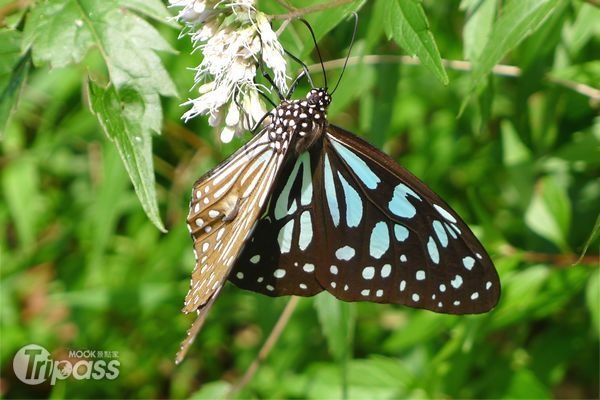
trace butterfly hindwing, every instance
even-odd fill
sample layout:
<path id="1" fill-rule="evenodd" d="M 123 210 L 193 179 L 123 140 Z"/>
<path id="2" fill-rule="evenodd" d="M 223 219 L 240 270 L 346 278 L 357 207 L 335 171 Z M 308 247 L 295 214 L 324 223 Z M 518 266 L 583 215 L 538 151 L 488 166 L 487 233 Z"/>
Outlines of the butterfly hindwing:
<path id="1" fill-rule="evenodd" d="M 323 249 L 323 241 L 320 228 L 321 223 L 315 213 L 317 201 L 314 184 L 315 165 L 318 161 L 318 152 L 304 152 L 296 159 L 286 164 L 273 188 L 273 194 L 270 199 L 269 204 L 264 214 L 258 222 L 250 240 L 238 260 L 229 278 L 235 284 L 241 288 L 272 296 L 292 295 L 311 296 L 323 290 L 315 278 L 314 271 L 318 267 Z"/>

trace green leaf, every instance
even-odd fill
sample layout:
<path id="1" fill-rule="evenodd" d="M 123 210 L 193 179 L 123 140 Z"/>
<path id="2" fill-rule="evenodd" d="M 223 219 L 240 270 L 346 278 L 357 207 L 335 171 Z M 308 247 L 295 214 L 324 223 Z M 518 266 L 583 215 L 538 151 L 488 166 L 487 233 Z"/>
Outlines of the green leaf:
<path id="1" fill-rule="evenodd" d="M 553 70 L 550 74 L 551 77 L 555 79 L 565 80 L 569 80 L 571 85 L 579 83 L 587 84 L 593 87 L 597 87 L 600 80 L 600 61 L 597 60 L 589 62 L 573 65 L 558 69 Z"/>
<path id="2" fill-rule="evenodd" d="M 345 5 L 337 7 L 335 7 L 310 15 L 307 19 L 313 28 L 317 41 L 318 41 L 339 24 L 354 12 L 356 12 L 365 4 L 366 0 L 355 0 Z M 311 48 L 314 46 L 310 45 L 306 48 Z"/>
<path id="3" fill-rule="evenodd" d="M 600 7 L 595 6 L 584 2 L 580 6 L 575 20 L 570 27 L 563 30 L 562 40 L 563 44 L 567 47 L 570 54 L 578 54 L 584 46 L 590 41 L 600 36 L 600 24 L 597 23 L 600 19 Z"/>
<path id="4" fill-rule="evenodd" d="M 328 346 L 334 358 L 341 362 L 346 362 L 349 357 L 353 339 L 353 333 L 355 322 L 355 311 L 352 304 L 342 302 L 327 293 L 322 294 L 315 297 L 315 305 L 323 332 L 327 340 Z"/>
<path id="5" fill-rule="evenodd" d="M 372 357 L 366 360 L 352 360 L 349 364 L 348 393 L 344 393 L 340 387 L 340 379 L 335 365 L 320 365 L 313 369 L 309 377 L 308 393 L 306 398 L 311 399 L 367 399 L 374 400 L 381 399 L 412 398 L 407 392 L 410 388 L 410 383 L 414 384 L 415 377 L 403 362 L 396 359 L 381 357 Z"/>
<path id="6" fill-rule="evenodd" d="M 314 32 L 317 42 L 333 29 L 339 25 L 347 24 L 348 29 L 353 28 L 353 19 L 348 18 L 353 12 L 357 12 L 366 2 L 366 0 L 353 0 L 346 4 L 324 9 L 317 12 L 310 13 L 304 16 L 311 26 Z M 301 23 L 292 23 L 283 31 L 279 39 L 285 49 L 304 60 L 308 57 L 310 53 L 314 48 L 313 38 L 307 28 Z M 296 9 L 301 10 L 308 9 L 325 5 L 321 0 L 297 0 L 289 3 Z M 258 9 L 266 13 L 270 13 L 281 15 L 281 6 L 270 0 L 264 0 L 259 2 Z M 348 36 L 347 45 L 350 45 L 350 36 Z"/>
<path id="7" fill-rule="evenodd" d="M 192 394 L 191 399 L 222 399 L 227 398 L 227 395 L 230 390 L 232 385 L 230 383 L 223 381 L 215 381 L 203 385 L 199 390 Z"/>
<path id="8" fill-rule="evenodd" d="M 502 296 L 500 300 L 499 306 L 494 312 L 494 318 L 493 323 L 495 328 L 511 325 L 519 321 L 532 319 L 532 312 L 535 311 L 536 299 L 543 292 L 543 288 L 549 279 L 550 275 L 550 271 L 546 266 L 540 265 L 527 266 L 527 269 L 513 273 L 503 279 Z"/>
<path id="9" fill-rule="evenodd" d="M 571 11 L 572 3 L 562 1 L 557 3 L 557 6 L 542 23 L 537 30 L 527 37 L 519 47 L 518 56 L 520 68 L 527 74 L 528 71 L 536 67 L 536 65 L 552 56 L 552 54 L 563 41 L 563 28 L 568 20 L 572 18 Z M 554 66 L 562 64 L 555 61 Z M 547 65 L 545 61 L 543 65 Z"/>
<path id="10" fill-rule="evenodd" d="M 514 166 L 531 160 L 531 153 L 529 150 L 521 140 L 512 123 L 508 120 L 502 120 L 501 126 L 503 150 L 503 164 L 506 166 Z"/>
<path id="11" fill-rule="evenodd" d="M 600 336 L 600 270 L 596 270 L 590 278 L 587 285 L 586 292 L 586 302 L 592 321 L 592 327 L 596 336 Z"/>
<path id="12" fill-rule="evenodd" d="M 97 98 L 92 100 L 92 105 L 107 136 L 116 144 L 144 209 L 155 225 L 164 230 L 159 217 L 155 194 L 151 155 L 151 131 L 160 132 L 162 125 L 162 111 L 159 95 L 169 96 L 176 95 L 176 90 L 156 51 L 172 51 L 171 47 L 150 24 L 133 13 L 123 9 L 123 5 L 128 5 L 156 18 L 163 18 L 164 12 L 155 1 L 144 5 L 140 1 L 110 0 L 57 0 L 45 2 L 33 8 L 24 29 L 24 47 L 31 47 L 34 64 L 39 65 L 47 63 L 54 68 L 81 62 L 90 48 L 97 48 L 105 62 L 109 73 L 112 86 L 107 92 L 94 85 Z M 124 104 L 122 108 L 115 105 L 120 103 Z M 111 111 L 105 116 L 104 111 Z M 138 143 L 132 138 L 139 138 Z"/>
<path id="13" fill-rule="evenodd" d="M 179 26 L 173 17 L 168 11 L 163 2 L 159 0 L 119 0 L 120 5 L 129 9 L 137 11 L 140 13 L 152 18 L 161 23 L 169 23 L 170 26 L 175 27 Z"/>
<path id="14" fill-rule="evenodd" d="M 594 165 L 600 165 L 600 157 L 597 156 L 600 154 L 600 135 L 596 135 L 591 131 L 587 131 L 585 132 L 576 132 L 571 134 L 572 140 L 561 147 L 554 152 L 553 156 L 569 161 L 573 163 L 580 162 L 585 162 Z"/>
<path id="15" fill-rule="evenodd" d="M 564 252 L 569 250 L 567 241 L 571 220 L 571 205 L 565 188 L 560 186 L 553 177 L 545 177 L 538 184 L 533 198 L 525 215 L 525 222 L 530 229 L 551 242 Z"/>
<path id="16" fill-rule="evenodd" d="M 547 387 L 539 380 L 533 372 L 528 369 L 522 368 L 514 373 L 511 380 L 506 388 L 506 392 L 503 397 L 506 398 L 523 399 L 527 398 L 546 399 L 552 398 L 551 393 Z"/>
<path id="17" fill-rule="evenodd" d="M 465 58 L 469 60 L 475 59 L 480 55 L 488 40 L 494 25 L 494 20 L 497 8 L 498 0 L 469 0 L 463 2 L 462 7 L 466 8 L 467 20 L 464 26 L 463 31 L 464 50 L 463 53 Z"/>
<path id="18" fill-rule="evenodd" d="M 5 200 L 12 215 L 20 243 L 26 247 L 34 243 L 37 229 L 38 221 L 45 208 L 43 198 L 40 194 L 38 169 L 33 159 L 29 158 L 21 158 L 13 162 L 3 168 L 2 179 L 2 189 Z"/>
<path id="19" fill-rule="evenodd" d="M 386 13 L 386 17 L 383 22 L 388 38 L 391 38 L 408 52 L 409 54 L 417 56 L 424 65 L 431 70 L 438 79 L 444 84 L 448 84 L 449 80 L 445 70 L 433 35 L 429 27 L 428 21 L 422 6 L 422 2 L 418 0 L 385 0 L 387 6 Z"/>
<path id="20" fill-rule="evenodd" d="M 21 55 L 20 49 L 22 36 L 20 32 L 4 30 L 6 31 L 0 31 L 0 140 L 2 137 L 10 115 L 18 100 L 18 96 L 30 66 L 29 58 L 29 54 Z"/>
<path id="21" fill-rule="evenodd" d="M 90 106 L 92 111 L 96 116 L 108 138 L 115 144 L 124 163 L 144 210 L 153 224 L 162 231 L 166 231 L 160 218 L 156 197 L 152 158 L 152 149 L 151 132 L 143 127 L 143 117 L 149 110 L 144 109 L 146 103 L 143 99 L 143 95 L 138 92 L 133 88 L 123 88 L 118 91 L 112 86 L 105 89 L 90 81 L 88 85 L 90 96 Z"/>
<path id="22" fill-rule="evenodd" d="M 501 10 L 501 14 L 496 22 L 486 45 L 477 59 L 473 63 L 473 71 L 471 79 L 471 89 L 474 90 L 482 83 L 487 75 L 491 72 L 493 67 L 500 62 L 507 53 L 518 45 L 528 36 L 537 30 L 547 17 L 554 12 L 557 7 L 566 0 L 530 0 L 526 1 L 518 0 L 512 0 Z"/>
<path id="23" fill-rule="evenodd" d="M 167 96 L 176 94 L 174 85 L 155 51 L 172 51 L 171 47 L 149 23 L 132 13 L 123 10 L 118 1 L 112 0 L 56 0 L 43 3 L 33 9 L 27 21 L 24 31 L 24 46 L 32 48 L 33 59 L 36 66 L 46 63 L 53 67 L 63 67 L 67 65 L 80 62 L 90 48 L 96 47 L 106 62 L 112 83 L 118 88 L 125 85 L 138 87 L 140 91 L 154 92 Z"/>

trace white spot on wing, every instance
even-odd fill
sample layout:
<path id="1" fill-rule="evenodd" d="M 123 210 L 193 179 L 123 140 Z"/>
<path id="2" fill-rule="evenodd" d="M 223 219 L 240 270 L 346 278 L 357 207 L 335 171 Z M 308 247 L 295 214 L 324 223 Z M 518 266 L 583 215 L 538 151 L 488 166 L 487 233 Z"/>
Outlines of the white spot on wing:
<path id="1" fill-rule="evenodd" d="M 385 264 L 382 268 L 380 273 L 382 278 L 387 278 L 391 273 L 391 265 L 389 264 Z"/>
<path id="2" fill-rule="evenodd" d="M 433 204 L 433 207 L 437 210 L 439 214 L 447 220 L 453 223 L 456 223 L 457 221 L 450 213 L 443 208 L 437 205 L 438 204 Z"/>
<path id="3" fill-rule="evenodd" d="M 335 255 L 338 260 L 348 261 L 349 260 L 353 258 L 355 254 L 355 249 L 351 247 L 346 245 L 346 246 L 340 248 L 336 250 Z"/>
<path id="4" fill-rule="evenodd" d="M 275 278 L 282 278 L 286 275 L 286 271 L 283 269 L 276 269 L 273 274 Z"/>
<path id="5" fill-rule="evenodd" d="M 365 267 L 362 272 L 362 277 L 365 279 L 369 280 L 373 278 L 375 274 L 375 270 L 374 267 L 370 266 L 366 267 Z"/>
<path id="6" fill-rule="evenodd" d="M 309 273 L 313 272 L 315 268 L 314 264 L 309 263 L 305 263 L 307 264 L 304 264 L 303 269 L 305 272 Z"/>
<path id="7" fill-rule="evenodd" d="M 406 281 L 404 280 L 403 279 L 400 283 L 399 289 L 402 293 L 405 290 L 406 286 Z"/>
<path id="8" fill-rule="evenodd" d="M 453 287 L 456 289 L 460 288 L 462 286 L 463 282 L 463 280 L 461 276 L 457 274 L 451 282 L 452 287 Z"/>

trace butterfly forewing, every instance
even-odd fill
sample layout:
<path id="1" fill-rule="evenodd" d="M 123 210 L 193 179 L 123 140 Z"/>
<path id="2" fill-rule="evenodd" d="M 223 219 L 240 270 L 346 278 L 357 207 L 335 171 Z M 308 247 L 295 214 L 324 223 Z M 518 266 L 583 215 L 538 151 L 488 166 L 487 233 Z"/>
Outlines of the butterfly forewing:
<path id="1" fill-rule="evenodd" d="M 307 297 L 325 289 L 343 301 L 367 301 L 402 304 L 441 312 L 461 314 L 485 312 L 496 304 L 499 294 L 499 281 L 491 260 L 475 236 L 453 210 L 424 184 L 386 155 L 352 134 L 329 124 L 321 143 L 317 143 L 285 168 L 274 187 L 269 206 L 229 277 L 237 286 L 272 296 L 293 294 Z M 312 186 L 306 182 L 309 164 Z"/>
<path id="2" fill-rule="evenodd" d="M 350 301 L 371 301 L 385 303 L 398 303 L 445 313 L 478 313 L 488 311 L 497 303 L 500 288 L 497 274 L 489 257 L 475 236 L 455 212 L 423 183 L 386 155 L 352 134 L 330 124 L 325 135 L 322 154 L 323 176 L 322 193 L 323 226 L 328 248 L 324 253 L 329 265 L 316 271 L 316 277 L 323 287 L 341 300 Z"/>
<path id="3" fill-rule="evenodd" d="M 187 313 L 197 311 L 198 317 L 188 334 L 177 357 L 177 361 L 181 360 L 202 324 L 207 312 L 223 285 L 244 244 L 250 235 L 254 224 L 267 201 L 269 192 L 286 152 L 278 152 L 271 146 L 267 133 L 261 133 L 222 164 L 197 181 L 194 186 L 188 219 L 188 227 L 194 241 L 194 251 L 196 262 L 192 275 L 190 289 L 186 297 L 183 311 Z"/>

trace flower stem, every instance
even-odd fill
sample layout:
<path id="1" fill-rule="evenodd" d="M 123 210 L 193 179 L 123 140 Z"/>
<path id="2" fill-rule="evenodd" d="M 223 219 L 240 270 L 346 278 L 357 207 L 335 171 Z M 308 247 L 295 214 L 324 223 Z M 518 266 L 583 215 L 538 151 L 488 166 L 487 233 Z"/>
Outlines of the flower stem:
<path id="1" fill-rule="evenodd" d="M 333 8 L 353 2 L 355 0 L 333 0 L 327 3 L 319 4 L 303 8 L 294 10 L 284 14 L 272 15 L 268 18 L 271 20 L 290 20 L 298 18 L 311 13 L 317 12 L 331 8 Z"/>

